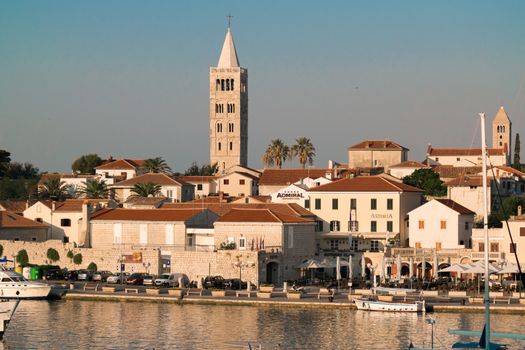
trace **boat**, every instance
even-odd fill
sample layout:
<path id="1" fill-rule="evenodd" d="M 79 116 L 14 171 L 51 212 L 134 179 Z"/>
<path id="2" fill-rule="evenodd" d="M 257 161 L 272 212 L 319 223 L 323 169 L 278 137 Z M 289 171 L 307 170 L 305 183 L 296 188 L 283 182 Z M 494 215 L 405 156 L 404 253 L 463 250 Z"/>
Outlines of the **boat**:
<path id="1" fill-rule="evenodd" d="M 24 276 L 12 270 L 8 270 L 3 265 L 0 271 L 0 298 L 9 299 L 13 298 L 16 299 L 44 299 L 48 297 L 51 291 L 51 286 L 46 284 L 27 280 Z"/>
<path id="2" fill-rule="evenodd" d="M 389 302 L 370 299 L 364 298 L 355 298 L 354 302 L 358 310 L 374 311 L 393 312 L 418 312 L 423 313 L 426 311 L 425 302 L 424 300 L 418 300 L 414 302 Z"/>
<path id="3" fill-rule="evenodd" d="M 20 299 L 0 299 L 0 340 L 2 339 L 5 331 L 14 313 L 20 302 Z"/>

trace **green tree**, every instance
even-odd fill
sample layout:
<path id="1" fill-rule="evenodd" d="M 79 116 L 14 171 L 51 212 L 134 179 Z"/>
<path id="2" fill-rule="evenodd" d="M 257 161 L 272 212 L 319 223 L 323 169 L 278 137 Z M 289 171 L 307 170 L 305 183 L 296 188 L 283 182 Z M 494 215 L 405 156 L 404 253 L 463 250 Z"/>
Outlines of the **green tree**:
<path id="1" fill-rule="evenodd" d="M 521 171 L 521 167 L 520 150 L 521 149 L 520 142 L 520 137 L 518 132 L 516 135 L 515 142 L 514 155 L 513 159 L 513 163 L 512 167 L 517 170 Z"/>
<path id="2" fill-rule="evenodd" d="M 74 255 L 74 252 L 70 250 L 68 250 L 67 254 L 67 258 L 72 259 L 73 259 Z"/>
<path id="3" fill-rule="evenodd" d="M 139 183 L 135 184 L 131 190 L 132 194 L 133 193 L 132 197 L 156 197 L 161 195 L 161 190 L 162 186 L 154 183 L 148 182 L 144 183 Z"/>
<path id="4" fill-rule="evenodd" d="M 16 257 L 16 261 L 17 261 L 19 265 L 24 266 L 28 264 L 29 263 L 29 259 L 27 251 L 24 249 L 23 249 L 19 251 Z"/>
<path id="5" fill-rule="evenodd" d="M 447 191 L 446 187 L 444 185 L 443 181 L 439 178 L 439 174 L 435 173 L 432 169 L 426 168 L 418 169 L 410 175 L 403 178 L 403 183 L 419 188 L 424 190 L 425 195 L 438 197 L 446 195 Z"/>
<path id="6" fill-rule="evenodd" d="M 187 176 L 212 176 L 216 174 L 218 170 L 218 163 L 203 165 L 200 168 L 196 162 L 193 162 L 189 168 L 185 171 L 184 175 Z"/>
<path id="7" fill-rule="evenodd" d="M 296 139 L 296 143 L 291 147 L 291 155 L 298 158 L 299 162 L 304 169 L 306 164 L 313 165 L 313 159 L 315 156 L 315 148 L 311 142 L 309 138 L 303 137 L 299 137 L 301 138 Z"/>
<path id="8" fill-rule="evenodd" d="M 26 163 L 10 162 L 6 167 L 4 176 L 13 179 L 38 179 L 39 175 L 39 169 L 32 164 L 27 162 Z"/>
<path id="9" fill-rule="evenodd" d="M 82 183 L 82 186 L 77 190 L 77 194 L 82 198 L 95 199 L 101 199 L 108 198 L 110 191 L 107 186 L 104 180 L 92 179 L 88 179 Z"/>
<path id="10" fill-rule="evenodd" d="M 290 150 L 288 146 L 284 144 L 282 140 L 278 139 L 274 139 L 267 148 L 262 158 L 263 162 L 266 166 L 276 166 L 281 169 L 283 163 L 289 158 Z"/>
<path id="11" fill-rule="evenodd" d="M 78 253 L 74 255 L 73 259 L 73 263 L 77 265 L 83 264 L 82 263 L 83 258 L 81 253 Z"/>
<path id="12" fill-rule="evenodd" d="M 15 200 L 28 200 L 31 194 L 32 196 L 36 191 L 38 179 L 10 179 L 6 177 L 0 179 L 0 200 L 12 199 Z"/>
<path id="13" fill-rule="evenodd" d="M 155 157 L 157 158 L 153 158 L 147 159 L 145 160 L 141 167 L 145 172 L 171 174 L 171 169 L 167 164 L 165 160 L 161 157 Z"/>
<path id="14" fill-rule="evenodd" d="M 69 197 L 70 197 L 69 191 L 69 187 L 64 181 L 60 181 L 60 177 L 52 177 L 40 185 L 38 189 L 41 198 L 50 199 L 61 201 Z"/>
<path id="15" fill-rule="evenodd" d="M 102 159 L 96 154 L 86 154 L 76 159 L 72 164 L 72 168 L 73 172 L 83 174 L 95 174 L 95 168 L 103 163 Z"/>
<path id="16" fill-rule="evenodd" d="M 4 172 L 5 172 L 11 160 L 10 155 L 11 157 L 11 153 L 5 150 L 0 150 L 0 178 L 4 176 Z"/>
<path id="17" fill-rule="evenodd" d="M 49 248 L 47 251 L 47 258 L 53 262 L 60 260 L 60 257 L 58 251 L 53 248 Z"/>
<path id="18" fill-rule="evenodd" d="M 90 263 L 87 268 L 87 270 L 92 271 L 92 272 L 97 271 L 97 264 L 93 262 L 90 262 Z"/>

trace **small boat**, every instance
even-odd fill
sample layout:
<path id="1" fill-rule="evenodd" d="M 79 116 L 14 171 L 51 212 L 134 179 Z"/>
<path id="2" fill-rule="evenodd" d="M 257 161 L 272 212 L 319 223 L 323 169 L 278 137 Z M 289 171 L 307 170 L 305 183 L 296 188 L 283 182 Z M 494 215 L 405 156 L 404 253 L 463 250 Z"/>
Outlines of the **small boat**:
<path id="1" fill-rule="evenodd" d="M 0 299 L 0 340 L 2 339 L 5 331 L 14 313 L 20 302 L 20 299 Z"/>
<path id="2" fill-rule="evenodd" d="M 51 286 L 46 284 L 27 280 L 24 276 L 12 270 L 8 270 L 3 267 L 0 270 L 0 298 L 4 298 L 9 299 L 9 298 L 22 299 L 43 299 L 47 298 L 51 290 Z"/>
<path id="3" fill-rule="evenodd" d="M 357 298 L 353 300 L 356 305 L 358 310 L 376 311 L 391 312 L 419 312 L 423 313 L 426 311 L 425 304 L 425 300 L 418 300 L 414 302 L 394 302 L 380 301 L 369 298 Z"/>

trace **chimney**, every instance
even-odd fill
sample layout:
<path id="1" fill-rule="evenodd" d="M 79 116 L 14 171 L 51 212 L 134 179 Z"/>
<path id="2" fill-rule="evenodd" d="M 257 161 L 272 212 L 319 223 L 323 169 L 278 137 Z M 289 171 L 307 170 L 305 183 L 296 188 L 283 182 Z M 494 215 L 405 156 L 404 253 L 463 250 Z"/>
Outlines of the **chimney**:
<path id="1" fill-rule="evenodd" d="M 52 212 L 55 212 L 56 208 L 56 203 L 57 202 L 53 201 L 52 200 L 51 207 Z"/>

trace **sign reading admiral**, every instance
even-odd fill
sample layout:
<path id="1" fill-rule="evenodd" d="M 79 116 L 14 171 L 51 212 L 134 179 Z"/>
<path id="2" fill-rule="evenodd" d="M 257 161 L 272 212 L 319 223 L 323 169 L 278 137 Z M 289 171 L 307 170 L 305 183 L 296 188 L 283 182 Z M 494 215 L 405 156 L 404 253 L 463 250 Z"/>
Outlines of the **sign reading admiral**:
<path id="1" fill-rule="evenodd" d="M 287 190 L 277 193 L 277 198 L 284 199 L 299 199 L 304 198 L 303 193 L 299 191 L 294 191 Z"/>

